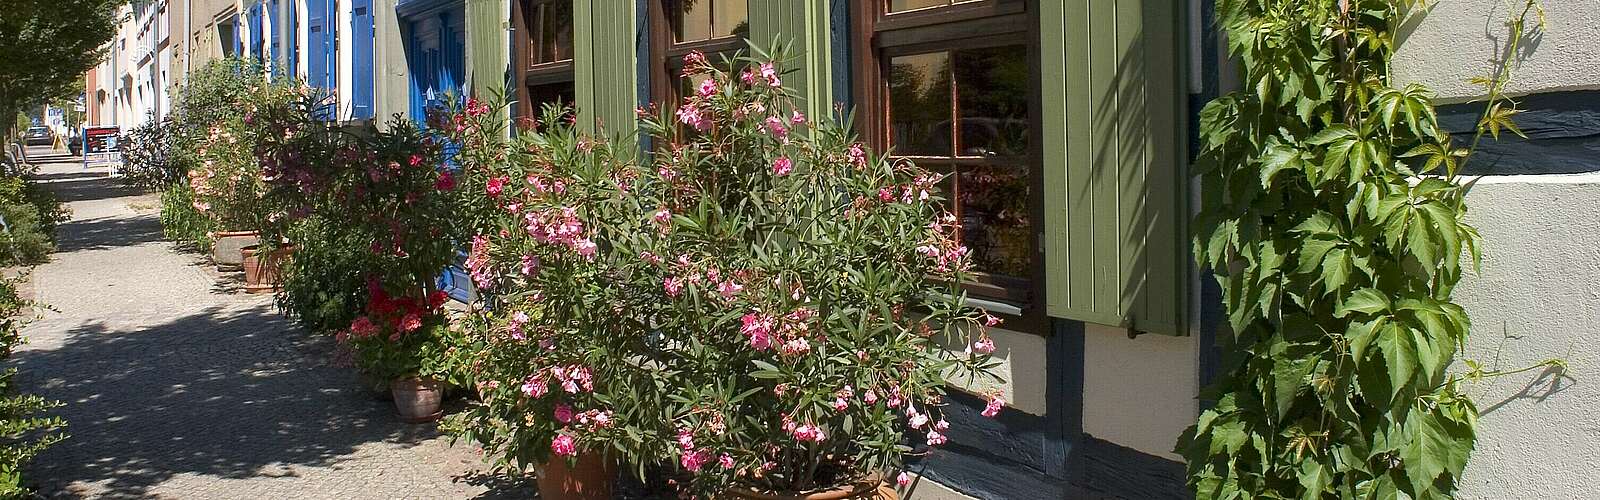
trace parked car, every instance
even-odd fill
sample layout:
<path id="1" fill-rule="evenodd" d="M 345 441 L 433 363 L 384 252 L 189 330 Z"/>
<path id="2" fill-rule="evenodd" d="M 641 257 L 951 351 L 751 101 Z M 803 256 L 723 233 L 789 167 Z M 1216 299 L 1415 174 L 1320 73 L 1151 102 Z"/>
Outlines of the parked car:
<path id="1" fill-rule="evenodd" d="M 48 128 L 42 127 L 33 127 L 28 130 L 25 135 L 25 143 L 30 146 L 45 145 L 51 145 L 54 140 Z"/>

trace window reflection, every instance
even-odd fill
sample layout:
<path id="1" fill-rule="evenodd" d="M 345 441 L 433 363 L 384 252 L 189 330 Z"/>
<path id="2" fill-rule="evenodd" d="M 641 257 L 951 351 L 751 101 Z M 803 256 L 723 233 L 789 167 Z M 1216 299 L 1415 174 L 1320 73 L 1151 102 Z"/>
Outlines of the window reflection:
<path id="1" fill-rule="evenodd" d="M 949 156 L 953 154 L 951 146 L 951 92 L 949 64 L 949 53 L 940 53 L 892 57 L 889 70 L 890 144 L 895 154 L 909 156 Z"/>
<path id="2" fill-rule="evenodd" d="M 727 37 L 746 37 L 748 33 L 748 0 L 678 0 L 671 2 L 670 15 L 675 42 L 684 43 Z"/>

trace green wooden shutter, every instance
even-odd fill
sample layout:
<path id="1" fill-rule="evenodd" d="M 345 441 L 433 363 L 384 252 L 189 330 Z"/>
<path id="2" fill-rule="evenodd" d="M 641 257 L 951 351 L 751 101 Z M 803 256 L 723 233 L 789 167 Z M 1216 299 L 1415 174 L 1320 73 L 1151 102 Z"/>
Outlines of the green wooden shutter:
<path id="1" fill-rule="evenodd" d="M 574 0 L 574 36 L 575 90 L 580 123 L 591 130 L 596 123 L 603 124 L 609 134 L 633 134 L 637 129 L 635 109 L 638 105 L 638 81 L 637 66 L 639 34 L 635 24 L 637 17 L 635 2 L 628 0 Z"/>
<path id="2" fill-rule="evenodd" d="M 832 108 L 831 77 L 830 17 L 829 0 L 749 0 L 750 41 L 765 48 L 776 41 L 790 46 L 790 57 L 795 58 L 789 69 L 796 71 L 783 76 L 785 86 L 796 90 L 806 101 L 805 110 L 811 117 L 828 117 Z"/>
<path id="3" fill-rule="evenodd" d="M 503 90 L 506 86 L 509 63 L 509 52 L 508 29 L 510 5 L 508 0 L 467 0 L 465 8 L 465 22 L 470 93 L 481 98 L 485 98 Z"/>
<path id="4" fill-rule="evenodd" d="M 1047 310 L 1051 316 L 1130 328 L 1134 331 L 1178 335 L 1186 334 L 1189 272 L 1185 222 L 1188 217 L 1184 86 L 1180 85 L 1183 77 L 1183 3 L 1166 0 L 1044 0 L 1040 7 L 1044 191 Z"/>

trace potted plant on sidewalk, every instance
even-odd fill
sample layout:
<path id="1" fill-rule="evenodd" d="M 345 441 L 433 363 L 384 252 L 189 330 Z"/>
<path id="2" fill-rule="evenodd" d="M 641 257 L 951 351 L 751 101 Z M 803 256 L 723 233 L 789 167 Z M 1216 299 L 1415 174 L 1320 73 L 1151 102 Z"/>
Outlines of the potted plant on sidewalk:
<path id="1" fill-rule="evenodd" d="M 968 252 L 958 239 L 959 222 L 940 207 L 939 175 L 907 162 L 895 162 L 869 152 L 837 124 L 804 116 L 783 84 L 779 60 L 758 54 L 736 60 L 738 71 L 715 68 L 697 53 L 685 58 L 685 73 L 705 79 L 675 110 L 639 112 L 653 149 L 641 157 L 635 143 L 583 135 L 548 111 L 541 132 L 525 131 L 511 144 L 471 105 L 457 120 L 468 191 L 488 202 L 494 215 L 475 241 L 467 266 L 480 287 L 496 295 L 484 382 L 493 396 L 462 417 L 458 427 L 507 463 L 526 464 L 609 451 L 637 472 L 649 467 L 667 471 L 685 493 L 754 498 L 891 498 L 907 443 L 943 444 L 950 429 L 941 412 L 947 377 L 991 377 L 993 343 L 986 334 L 999 320 L 965 304 L 960 283 L 969 278 Z M 1005 403 L 991 394 L 989 416 Z"/>

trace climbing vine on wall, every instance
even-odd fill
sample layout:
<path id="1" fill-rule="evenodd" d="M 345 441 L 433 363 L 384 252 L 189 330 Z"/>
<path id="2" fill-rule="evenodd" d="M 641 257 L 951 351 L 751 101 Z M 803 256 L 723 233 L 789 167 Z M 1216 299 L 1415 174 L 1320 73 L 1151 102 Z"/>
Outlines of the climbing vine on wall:
<path id="1" fill-rule="evenodd" d="M 1395 83 L 1388 71 L 1400 27 L 1427 8 L 1422 0 L 1218 0 L 1218 17 L 1231 54 L 1241 65 L 1242 90 L 1215 100 L 1202 110 L 1200 170 L 1204 208 L 1196 221 L 1195 254 L 1220 280 L 1232 335 L 1227 370 L 1204 397 L 1216 402 L 1181 439 L 1177 450 L 1187 458 L 1190 485 L 1200 498 L 1449 498 L 1474 446 L 1477 408 L 1457 387 L 1464 378 L 1447 372 L 1469 329 L 1468 316 L 1450 297 L 1463 271 L 1463 255 L 1478 260 L 1478 234 L 1463 221 L 1470 184 L 1458 182 L 1457 173 L 1480 136 L 1516 130 L 1514 103 L 1503 96 L 1509 63 L 1480 80 L 1488 99 L 1477 137 L 1454 141 L 1439 128 L 1430 93 L 1423 85 Z M 1515 54 L 1529 15 L 1542 16 L 1535 0 L 1514 0 L 1509 54 Z"/>

